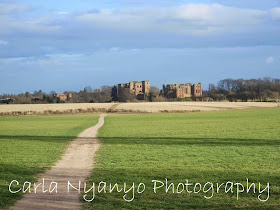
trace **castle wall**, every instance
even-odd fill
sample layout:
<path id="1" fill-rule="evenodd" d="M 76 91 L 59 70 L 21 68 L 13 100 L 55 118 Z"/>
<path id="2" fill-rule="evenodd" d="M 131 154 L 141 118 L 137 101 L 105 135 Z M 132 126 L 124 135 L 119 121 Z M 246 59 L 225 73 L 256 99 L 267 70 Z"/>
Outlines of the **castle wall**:
<path id="1" fill-rule="evenodd" d="M 143 94 L 143 91 L 142 82 L 135 82 L 134 84 L 134 88 L 135 94 L 136 96 L 140 94 Z"/>
<path id="2" fill-rule="evenodd" d="M 150 93 L 150 81 L 142 81 L 143 92 L 146 96 L 147 95 Z"/>
<path id="3" fill-rule="evenodd" d="M 58 98 L 62 101 L 68 101 L 72 99 L 72 93 L 67 93 L 69 94 L 54 94 L 54 98 L 57 99 Z"/>
<path id="4" fill-rule="evenodd" d="M 188 83 L 186 84 L 179 84 L 181 85 L 175 84 L 171 84 L 163 85 L 163 89 L 160 92 L 161 95 L 168 98 L 177 98 L 198 97 L 202 97 L 202 84 L 200 83 L 192 85 Z M 118 84 L 118 89 L 121 88 L 129 88 L 131 93 L 133 93 L 133 94 L 139 98 L 144 98 L 144 97 L 149 95 L 150 91 L 150 81 L 143 81 L 139 82 L 135 81 L 130 81 L 132 82 Z M 142 96 L 140 97 L 137 96 Z"/>
<path id="5" fill-rule="evenodd" d="M 183 84 L 177 85 L 179 84 L 173 84 L 163 85 L 163 89 L 161 91 L 161 95 L 162 95 L 168 98 L 178 98 L 197 97 L 201 97 L 202 95 L 202 85 L 200 82 L 199 84 L 195 84 L 191 86 L 191 84 Z"/>
<path id="6" fill-rule="evenodd" d="M 132 93 L 136 96 L 143 95 L 143 97 L 141 97 L 139 98 L 144 98 L 145 95 L 146 97 L 150 92 L 150 81 L 142 81 L 140 82 L 136 81 L 132 81 L 128 83 L 124 83 L 118 84 L 118 88 L 129 88 L 131 93 Z"/>
<path id="7" fill-rule="evenodd" d="M 200 83 L 196 85 L 195 83 L 192 88 L 192 93 L 194 97 L 202 97 L 202 84 Z"/>

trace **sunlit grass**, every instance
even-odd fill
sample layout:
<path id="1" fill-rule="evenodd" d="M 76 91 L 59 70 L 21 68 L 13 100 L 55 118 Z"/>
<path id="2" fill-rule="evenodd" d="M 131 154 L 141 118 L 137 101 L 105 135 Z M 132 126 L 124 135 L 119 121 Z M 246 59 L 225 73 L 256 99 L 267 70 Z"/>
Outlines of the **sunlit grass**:
<path id="1" fill-rule="evenodd" d="M 102 181 L 113 184 L 117 183 L 123 187 L 125 181 L 130 187 L 134 181 L 135 185 L 141 182 L 147 186 L 142 194 L 135 193 L 134 201 L 126 202 L 123 198 L 123 191 L 119 193 L 96 193 L 94 201 L 84 204 L 84 208 L 105 209 L 125 208 L 130 209 L 155 209 L 218 208 L 248 207 L 257 208 L 262 207 L 279 209 L 280 200 L 280 108 L 271 108 L 269 109 L 261 109 L 239 110 L 203 113 L 172 114 L 121 116 L 112 116 L 106 117 L 104 127 L 100 129 L 99 137 L 103 144 L 98 153 L 97 161 L 92 176 L 88 181 L 98 183 Z M 174 193 L 165 193 L 164 188 L 154 193 L 152 180 L 159 180 L 164 182 L 166 177 L 169 183 L 185 183 L 187 178 L 190 182 L 204 184 L 208 182 L 218 183 L 239 182 L 246 186 L 246 178 L 251 183 L 257 183 L 257 193 L 241 193 L 237 201 L 236 186 L 233 193 L 225 193 L 224 190 L 214 194 L 211 199 L 205 199 L 204 196 L 211 196 L 202 192 L 196 194 L 184 192 L 180 194 Z M 265 203 L 258 200 L 258 182 L 262 184 L 260 188 L 264 189 L 267 183 L 270 183 L 270 198 Z M 266 190 L 260 198 L 265 199 L 268 194 Z M 131 191 L 126 198 L 132 198 Z"/>

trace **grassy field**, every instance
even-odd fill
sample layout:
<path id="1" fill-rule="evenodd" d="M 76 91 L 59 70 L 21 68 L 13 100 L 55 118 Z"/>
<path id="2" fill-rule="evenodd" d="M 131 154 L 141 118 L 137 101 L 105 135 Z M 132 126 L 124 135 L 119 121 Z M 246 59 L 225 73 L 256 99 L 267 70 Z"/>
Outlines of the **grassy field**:
<path id="1" fill-rule="evenodd" d="M 5 208 L 12 204 L 21 197 L 21 194 L 11 194 L 7 188 L 12 180 L 18 180 L 22 184 L 26 181 L 34 182 L 36 174 L 44 171 L 56 162 L 61 156 L 65 150 L 70 140 L 74 139 L 81 131 L 96 124 L 98 120 L 98 116 L 85 116 L 80 115 L 76 116 L 36 116 L 14 117 L 0 117 L 0 209 Z"/>
<path id="2" fill-rule="evenodd" d="M 227 111 L 177 114 L 169 114 L 117 116 L 108 116 L 105 120 L 105 125 L 100 129 L 99 137 L 103 144 L 99 152 L 92 176 L 88 180 L 88 184 L 93 182 L 97 185 L 102 181 L 107 183 L 106 189 L 108 193 L 100 192 L 95 192 L 95 199 L 91 202 L 84 202 L 84 208 L 105 209 L 155 209 L 218 208 L 260 208 L 279 209 L 280 203 L 280 108 L 260 108 L 258 109 L 234 110 Z M 210 184 L 206 185 L 205 191 L 210 188 L 211 190 L 204 194 L 202 190 L 198 193 L 189 193 L 185 190 L 181 193 L 175 193 L 182 190 L 182 184 L 176 189 L 178 183 L 186 183 L 186 179 L 191 183 L 201 183 L 202 187 L 208 182 L 213 182 L 213 192 Z M 133 190 L 127 191 L 127 193 L 114 191 L 109 193 L 109 184 L 118 183 L 123 189 L 125 181 L 129 188 L 134 182 L 136 187 L 134 197 L 131 202 L 126 202 L 123 197 L 125 193 L 127 200 L 133 198 Z M 239 194 L 237 199 L 237 185 L 233 185 L 232 192 L 225 193 L 225 186 L 222 185 L 218 194 L 216 184 L 226 183 L 229 181 L 234 183 L 242 183 L 245 187 L 244 192 Z M 165 185 L 154 193 L 152 180 L 158 180 L 164 182 L 167 177 L 169 183 L 175 183 L 175 189 L 173 194 L 171 188 L 166 194 Z M 256 183 L 256 194 L 251 190 L 247 193 L 246 178 L 250 179 L 249 184 Z M 145 191 L 141 194 L 137 193 L 137 187 L 140 182 L 145 184 Z M 257 197 L 261 194 L 260 199 L 265 200 L 268 196 L 267 183 L 270 184 L 268 201 L 262 203 Z M 189 191 L 194 191 L 194 186 L 189 186 Z M 90 200 L 92 196 L 89 192 L 86 198 Z M 259 182 L 263 191 L 259 194 Z M 196 192 L 199 191 L 199 185 L 196 185 Z M 204 198 L 212 196 L 209 200 Z M 141 184 L 139 191 L 143 189 Z"/>

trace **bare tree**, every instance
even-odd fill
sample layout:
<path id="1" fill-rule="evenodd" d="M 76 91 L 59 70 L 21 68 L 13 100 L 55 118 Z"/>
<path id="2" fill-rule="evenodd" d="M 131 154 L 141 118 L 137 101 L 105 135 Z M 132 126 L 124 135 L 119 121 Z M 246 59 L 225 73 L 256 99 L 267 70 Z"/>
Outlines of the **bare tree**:
<path id="1" fill-rule="evenodd" d="M 150 93 L 154 94 L 152 95 L 154 96 L 158 96 L 160 93 L 160 89 L 155 86 L 151 86 L 150 89 Z"/>
<path id="2" fill-rule="evenodd" d="M 118 101 L 123 102 L 132 101 L 136 99 L 135 95 L 132 93 L 131 93 L 129 88 L 118 88 Z"/>
<path id="3" fill-rule="evenodd" d="M 91 93 L 93 92 L 93 90 L 90 86 L 86 86 L 84 89 L 84 92 Z"/>

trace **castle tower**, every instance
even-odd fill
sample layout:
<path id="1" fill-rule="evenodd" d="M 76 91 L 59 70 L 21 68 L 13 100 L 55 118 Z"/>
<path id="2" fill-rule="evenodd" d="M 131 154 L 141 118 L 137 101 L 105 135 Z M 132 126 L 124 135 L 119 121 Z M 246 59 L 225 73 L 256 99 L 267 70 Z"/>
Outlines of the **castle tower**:
<path id="1" fill-rule="evenodd" d="M 146 96 L 147 95 L 150 93 L 150 81 L 146 80 L 147 81 L 142 81 L 142 84 L 143 92 Z"/>
<path id="2" fill-rule="evenodd" d="M 202 83 L 197 83 L 199 84 L 194 84 L 192 87 L 192 91 L 193 97 L 202 97 Z"/>

